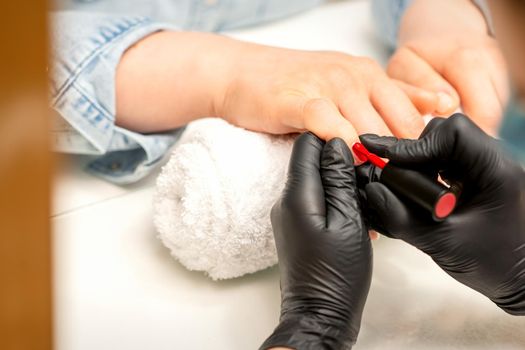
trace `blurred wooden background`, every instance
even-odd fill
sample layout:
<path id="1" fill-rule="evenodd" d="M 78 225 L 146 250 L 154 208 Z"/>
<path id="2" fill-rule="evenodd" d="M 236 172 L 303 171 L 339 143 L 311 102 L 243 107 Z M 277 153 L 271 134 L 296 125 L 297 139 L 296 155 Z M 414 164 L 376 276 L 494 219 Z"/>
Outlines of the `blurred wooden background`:
<path id="1" fill-rule="evenodd" d="M 46 1 L 37 0 L 23 1 L 1 0 L 0 5 L 0 109 L 0 350 L 29 349 L 52 349 L 51 286 L 51 245 L 49 225 L 49 209 L 51 157 L 49 152 L 46 81 L 47 60 Z"/>

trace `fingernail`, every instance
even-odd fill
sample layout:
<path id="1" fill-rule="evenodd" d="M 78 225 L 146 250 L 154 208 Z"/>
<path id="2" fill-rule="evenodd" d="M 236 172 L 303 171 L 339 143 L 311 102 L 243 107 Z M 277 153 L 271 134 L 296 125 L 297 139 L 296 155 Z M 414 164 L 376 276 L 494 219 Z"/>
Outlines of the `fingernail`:
<path id="1" fill-rule="evenodd" d="M 448 94 L 443 92 L 439 92 L 437 93 L 438 99 L 437 111 L 440 115 L 441 114 L 451 113 L 453 108 L 454 108 L 454 101 L 452 97 Z"/>
<path id="2" fill-rule="evenodd" d="M 364 164 L 364 160 L 363 162 L 356 154 L 353 150 L 351 151 L 354 161 L 354 165 L 357 166 Z"/>

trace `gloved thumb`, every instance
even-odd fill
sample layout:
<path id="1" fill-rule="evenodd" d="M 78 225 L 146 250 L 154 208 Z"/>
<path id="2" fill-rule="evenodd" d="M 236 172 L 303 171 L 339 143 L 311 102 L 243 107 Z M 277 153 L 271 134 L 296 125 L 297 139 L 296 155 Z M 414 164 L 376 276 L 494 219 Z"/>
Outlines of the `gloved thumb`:
<path id="1" fill-rule="evenodd" d="M 406 234 L 410 233 L 411 219 L 415 213 L 412 212 L 418 208 L 412 208 L 407 205 L 385 186 L 378 182 L 373 182 L 366 185 L 365 190 L 366 195 L 367 221 L 371 228 L 389 237 L 399 239 L 406 239 Z"/>
<path id="2" fill-rule="evenodd" d="M 362 220 L 354 165 L 352 153 L 345 142 L 339 138 L 334 138 L 325 144 L 321 157 L 321 164 L 320 169 L 323 186 L 325 193 L 327 227 L 338 229 L 346 225 L 350 221 Z"/>

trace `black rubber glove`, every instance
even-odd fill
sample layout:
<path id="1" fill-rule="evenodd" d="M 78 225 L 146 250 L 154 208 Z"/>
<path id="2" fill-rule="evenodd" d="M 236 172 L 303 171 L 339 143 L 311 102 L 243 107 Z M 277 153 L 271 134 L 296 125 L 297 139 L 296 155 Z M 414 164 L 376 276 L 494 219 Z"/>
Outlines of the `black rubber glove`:
<path id="1" fill-rule="evenodd" d="M 379 137 L 375 135 L 363 135 L 361 141 L 371 151 L 399 166 L 416 169 L 442 178 L 451 185 L 453 190 L 460 193 L 458 205 L 455 212 L 443 222 L 434 222 L 428 212 L 400 199 L 383 185 L 377 182 L 378 170 L 368 164 L 358 169 L 359 187 L 365 191 L 367 219 L 371 227 L 388 236 L 404 240 L 431 256 L 434 261 L 453 278 L 485 295 L 509 314 L 525 315 L 525 173 L 519 165 L 507 158 L 496 140 L 488 136 L 464 115 L 457 114 L 447 119 L 437 118 L 430 122 L 419 140 L 398 140 L 392 137 Z"/>
<path id="2" fill-rule="evenodd" d="M 336 138 L 326 144 L 311 133 L 305 133 L 298 138 L 294 145 L 289 167 L 288 179 L 281 197 L 273 207 L 271 216 L 278 256 L 281 281 L 281 313 L 279 325 L 260 348 L 267 349 L 278 346 L 296 349 L 350 349 L 355 342 L 359 331 L 362 313 L 370 286 L 372 269 L 372 249 L 368 233 L 361 216 L 352 156 L 345 142 Z"/>

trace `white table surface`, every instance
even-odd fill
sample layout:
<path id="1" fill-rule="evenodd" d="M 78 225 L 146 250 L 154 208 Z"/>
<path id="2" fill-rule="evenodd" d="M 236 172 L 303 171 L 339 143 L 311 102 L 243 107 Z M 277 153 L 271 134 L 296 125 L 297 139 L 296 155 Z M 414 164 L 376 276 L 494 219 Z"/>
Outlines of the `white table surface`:
<path id="1" fill-rule="evenodd" d="M 276 325 L 279 309 L 279 288 L 277 267 L 234 280 L 214 282 L 200 273 L 187 271 L 172 258 L 157 238 L 152 222 L 152 198 L 155 174 L 140 183 L 126 187 L 114 186 L 82 172 L 83 158 L 65 157 L 59 166 L 56 179 L 53 214 L 55 266 L 55 343 L 58 350 L 173 349 L 255 349 Z M 525 349 L 525 318 L 509 317 L 483 297 L 454 281 L 435 266 L 429 258 L 402 242 L 381 238 L 375 245 L 374 275 L 358 343 L 354 349 Z M 230 33 L 237 38 L 286 47 L 317 50 L 337 50 L 359 55 L 368 55 L 385 62 L 386 52 L 374 35 L 367 1 L 343 1 L 329 3 L 317 9 L 286 20 L 255 28 Z"/>

